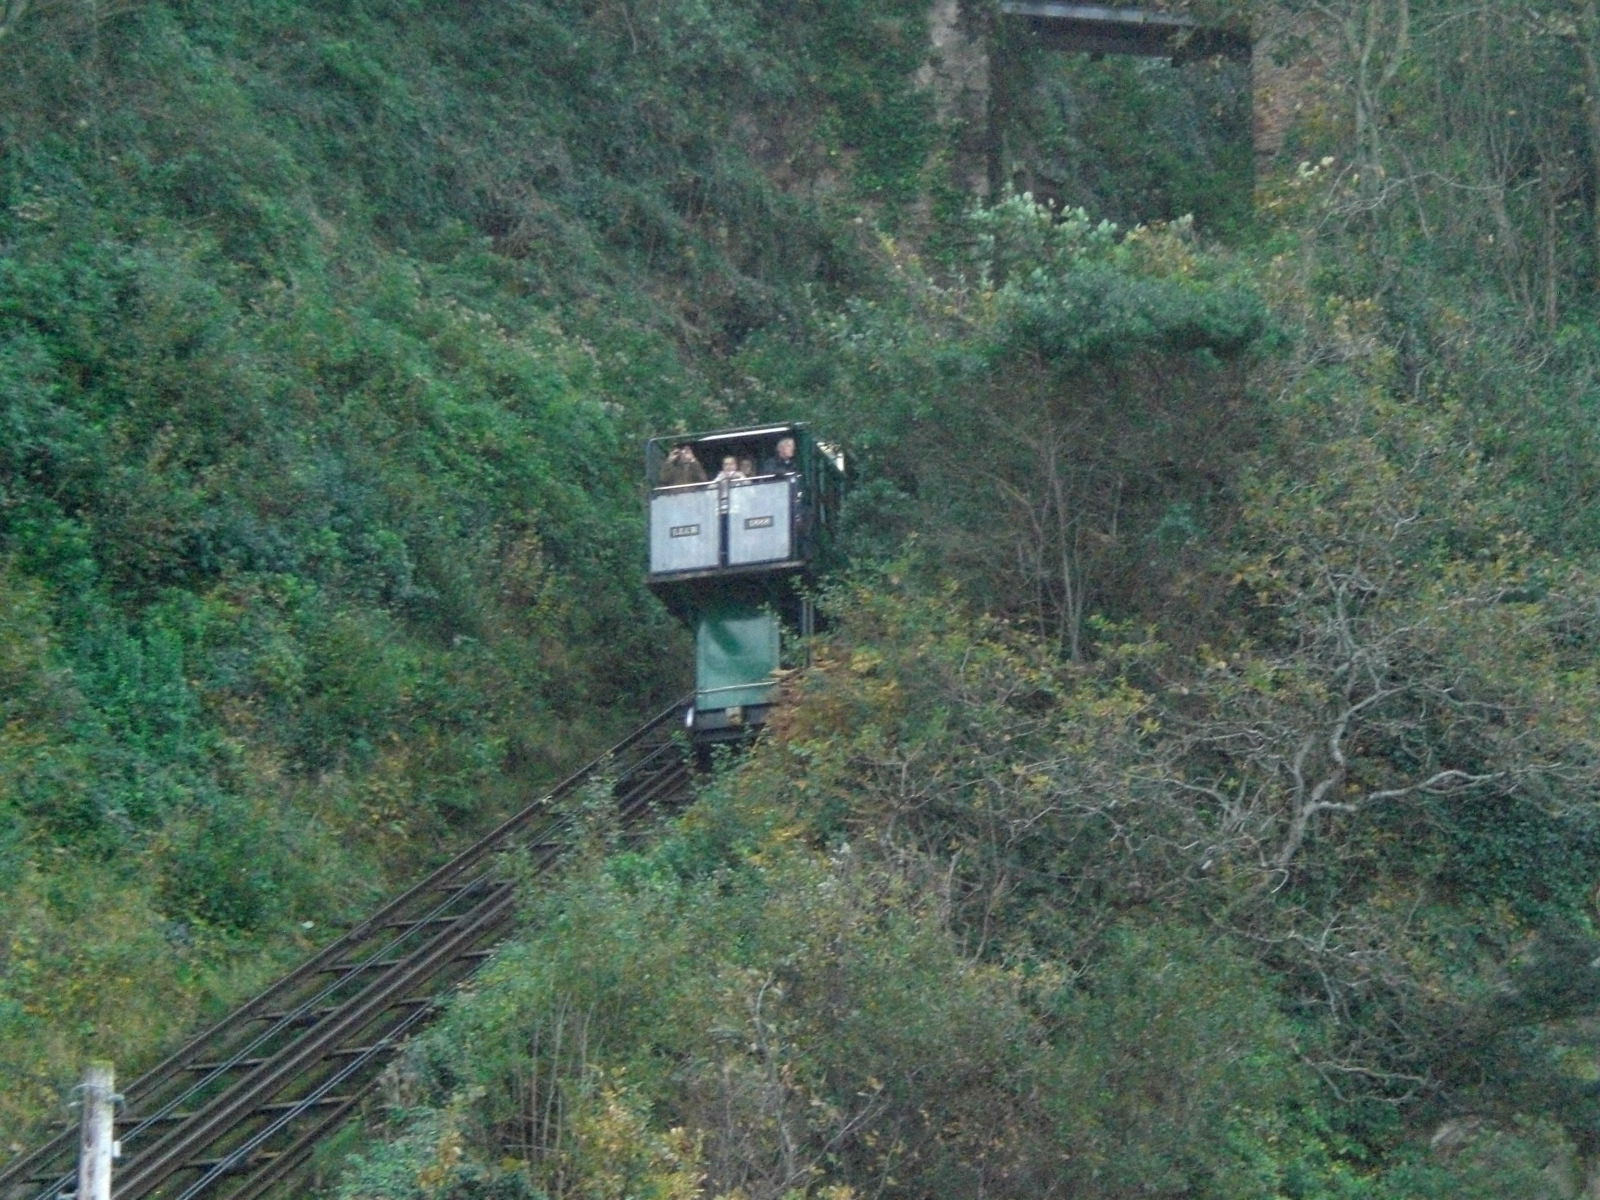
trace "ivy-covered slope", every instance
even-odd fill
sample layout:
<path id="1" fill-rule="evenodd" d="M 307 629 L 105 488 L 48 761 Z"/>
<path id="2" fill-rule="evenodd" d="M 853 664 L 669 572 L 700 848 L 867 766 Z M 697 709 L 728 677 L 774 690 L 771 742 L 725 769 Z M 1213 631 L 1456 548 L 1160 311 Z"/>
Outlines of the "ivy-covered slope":
<path id="1" fill-rule="evenodd" d="M 775 18 L 761 5 L 262 3 L 10 4 L 0 15 L 0 673 L 0 965 L 0 1154 L 9 1153 L 92 1051 L 132 1071 L 203 1012 L 248 985 L 683 687 L 682 637 L 640 587 L 637 458 L 646 433 L 794 413 L 789 397 L 748 385 L 724 365 L 742 339 L 871 274 L 857 253 L 856 207 L 907 208 L 928 163 L 934 124 L 908 79 L 923 50 L 917 5 L 841 5 Z"/>
<path id="2" fill-rule="evenodd" d="M 1288 1196 L 1292 1197 L 1577 1196 L 1597 1129 L 1590 1067 L 1600 1003 L 1591 900 L 1600 854 L 1594 547 L 1547 521 L 1549 498 L 1520 458 L 1486 449 L 1513 427 L 1531 436 L 1548 415 L 1407 394 L 1376 308 L 1302 284 L 1298 260 L 1202 247 L 1188 223 L 1127 231 L 1013 198 L 974 217 L 970 272 L 935 282 L 901 251 L 901 290 L 850 304 L 814 337 L 827 417 L 876 468 L 855 497 L 857 573 L 822 598 L 833 624 L 768 741 L 717 780 L 656 847 L 620 853 L 599 821 L 591 858 L 562 880 L 529 887 L 527 933 L 405 1060 L 380 1138 L 357 1150 L 338 1195 Z M 1299 235 L 1308 261 L 1347 250 Z M 782 378 L 771 346 L 746 352 Z"/>
<path id="3" fill-rule="evenodd" d="M 592 853 L 567 878 L 528 888 L 529 931 L 395 1074 L 393 1125 L 350 1134 L 365 1146 L 335 1188 L 350 1196 L 730 1195 L 1359 1197 L 1572 1195 L 1600 1147 L 1594 1083 L 1597 710 L 1595 230 L 1587 99 L 1592 0 L 1565 0 L 1531 23 L 1433 0 L 1191 4 L 1200 16 L 1251 17 L 1289 71 L 1282 161 L 1261 161 L 1252 216 L 1237 199 L 1240 147 L 1213 144 L 1175 94 L 1219 102 L 1218 76 L 1018 54 L 1001 178 L 1045 180 L 1090 213 L 1005 196 L 975 210 L 947 181 L 970 135 L 916 78 L 929 50 L 923 4 L 664 1 L 314 5 L 5 5 L 0 228 L 0 887 L 8 913 L 0 1010 L 0 1152 L 48 1110 L 90 1048 L 132 1069 L 191 1015 L 220 1002 L 683 682 L 681 642 L 638 588 L 636 446 L 648 431 L 805 416 L 847 444 L 860 477 L 847 520 L 859 574 L 822 598 L 834 621 L 773 738 L 652 849 L 619 853 L 596 812 Z M 1129 143 L 1096 89 L 1144 121 Z M 979 32 L 993 5 L 959 6 Z"/>
<path id="4" fill-rule="evenodd" d="M 383 1127 L 337 1185 L 343 1196 L 550 1196 L 1577 1197 L 1596 1172 L 1597 872 L 1596 482 L 1595 197 L 1575 180 L 1600 151 L 1561 99 L 1585 91 L 1584 2 L 1532 27 L 1450 4 L 1249 5 L 1286 60 L 1321 64 L 1284 136 L 1287 160 L 1263 164 L 1256 215 L 1225 250 L 1189 220 L 1130 229 L 1005 198 L 930 242 L 885 234 L 873 248 L 891 283 L 850 297 L 800 332 L 754 332 L 737 357 L 763 386 L 814 394 L 819 420 L 852 447 L 862 476 L 851 515 L 859 573 L 823 599 L 834 622 L 769 743 L 713 784 L 656 848 L 619 854 L 598 828 L 592 860 L 565 880 L 530 890 L 528 932 L 406 1059 Z M 1048 99 L 1094 83 L 1090 64 L 1057 74 L 1039 58 L 1034 119 L 1050 120 Z M 1505 64 L 1468 51 L 1499 36 L 1524 69 L 1521 95 Z M 1135 88 L 1154 65 L 1105 73 L 1112 90 Z"/>

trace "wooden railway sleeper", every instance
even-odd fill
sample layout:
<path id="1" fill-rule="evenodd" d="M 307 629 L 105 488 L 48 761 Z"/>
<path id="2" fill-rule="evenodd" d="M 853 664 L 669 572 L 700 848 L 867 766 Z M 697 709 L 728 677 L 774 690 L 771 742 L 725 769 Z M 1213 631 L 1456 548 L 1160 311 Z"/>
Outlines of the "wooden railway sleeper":
<path id="1" fill-rule="evenodd" d="M 354 961 L 335 964 L 324 970 L 329 973 L 350 973 L 380 969 L 389 969 L 400 965 L 404 962 L 404 958 L 386 958 L 386 959 L 361 962 Z M 488 957 L 494 952 L 491 950 L 468 950 L 459 957 L 464 960 L 480 960 Z"/>
<path id="2" fill-rule="evenodd" d="M 338 1126 L 375 1084 L 380 1073 L 367 1069 L 382 1061 L 383 1052 L 398 1046 L 426 1017 L 428 1010 L 421 1008 L 412 1014 L 384 1045 L 374 1047 L 369 1058 L 354 1060 L 334 1078 L 324 1083 L 313 1096 L 353 1080 L 366 1069 L 365 1080 L 351 1089 L 344 1101 L 323 1111 L 270 1161 L 253 1163 L 250 1177 L 230 1194 L 229 1200 L 255 1200 L 279 1182 L 307 1157 L 318 1140 L 329 1130 Z M 309 1110 L 300 1108 L 254 1134 L 244 1145 L 231 1151 L 228 1157 L 245 1154 L 285 1129 L 292 1118 Z M 190 1185 L 176 1200 L 191 1200 L 207 1190 L 213 1180 L 203 1177 Z"/>
<path id="3" fill-rule="evenodd" d="M 259 1019 L 285 1021 L 297 1026 L 307 1026 L 338 1012 L 341 1006 L 329 1005 L 310 1010 L 297 1010 L 290 1012 L 265 1014 Z M 396 1006 L 422 1003 L 432 1003 L 431 997 L 413 997 L 395 1001 Z M 398 961 L 391 965 L 401 965 Z"/>
<path id="4" fill-rule="evenodd" d="M 151 1120 L 166 1123 L 179 1122 L 193 1119 L 198 1113 L 191 1111 L 185 1111 L 169 1114 L 159 1118 L 145 1118 L 137 1116 L 117 1117 L 113 1126 L 119 1129 L 125 1125 L 141 1124 Z M 271 1111 L 294 1107 L 302 1102 L 290 1101 L 262 1105 L 258 1111 Z M 350 1097 L 333 1097 L 312 1103 L 330 1103 L 341 1102 Z"/>
<path id="5" fill-rule="evenodd" d="M 385 929 L 412 929 L 452 923 L 461 919 L 460 915 L 452 915 L 417 919 L 389 921 L 379 928 Z"/>
<path id="6" fill-rule="evenodd" d="M 282 1152 L 274 1151 L 257 1151 L 251 1156 L 244 1159 L 236 1159 L 229 1154 L 217 1158 L 192 1160 L 183 1164 L 181 1170 L 198 1170 L 209 1174 L 216 1173 L 217 1168 L 225 1167 L 230 1171 L 239 1171 L 249 1169 L 257 1163 L 269 1162 L 277 1157 Z"/>

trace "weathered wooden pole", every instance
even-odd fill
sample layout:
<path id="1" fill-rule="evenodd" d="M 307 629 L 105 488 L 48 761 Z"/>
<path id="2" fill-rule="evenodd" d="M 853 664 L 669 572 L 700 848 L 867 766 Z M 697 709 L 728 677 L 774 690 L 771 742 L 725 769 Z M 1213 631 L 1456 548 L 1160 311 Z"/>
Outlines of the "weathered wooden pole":
<path id="1" fill-rule="evenodd" d="M 84 1073 L 81 1089 L 82 1094 L 81 1133 L 76 1200 L 110 1200 L 112 1163 L 114 1150 L 114 1069 L 110 1062 L 96 1061 L 89 1064 Z"/>

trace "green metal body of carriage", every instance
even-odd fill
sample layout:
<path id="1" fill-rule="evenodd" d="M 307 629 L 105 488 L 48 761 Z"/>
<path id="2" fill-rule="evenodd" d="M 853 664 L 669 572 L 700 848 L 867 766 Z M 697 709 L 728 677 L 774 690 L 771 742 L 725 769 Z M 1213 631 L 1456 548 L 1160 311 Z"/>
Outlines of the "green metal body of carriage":
<path id="1" fill-rule="evenodd" d="M 773 425 L 652 439 L 646 444 L 646 478 L 649 485 L 649 586 L 695 633 L 697 687 L 685 720 L 698 746 L 739 739 L 764 724 L 775 700 L 785 638 L 810 635 L 815 623 L 807 586 L 830 558 L 844 483 L 843 458 L 798 423 Z"/>

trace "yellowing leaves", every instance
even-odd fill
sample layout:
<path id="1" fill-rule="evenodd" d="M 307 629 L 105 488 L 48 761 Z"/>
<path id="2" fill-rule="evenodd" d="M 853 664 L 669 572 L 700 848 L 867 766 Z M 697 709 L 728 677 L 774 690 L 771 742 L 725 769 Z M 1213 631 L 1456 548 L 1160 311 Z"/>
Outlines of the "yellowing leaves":
<path id="1" fill-rule="evenodd" d="M 867 675 L 874 674 L 882 668 L 884 659 L 881 654 L 869 648 L 857 648 L 853 653 L 849 661 L 849 668 L 852 673 L 859 675 Z"/>

